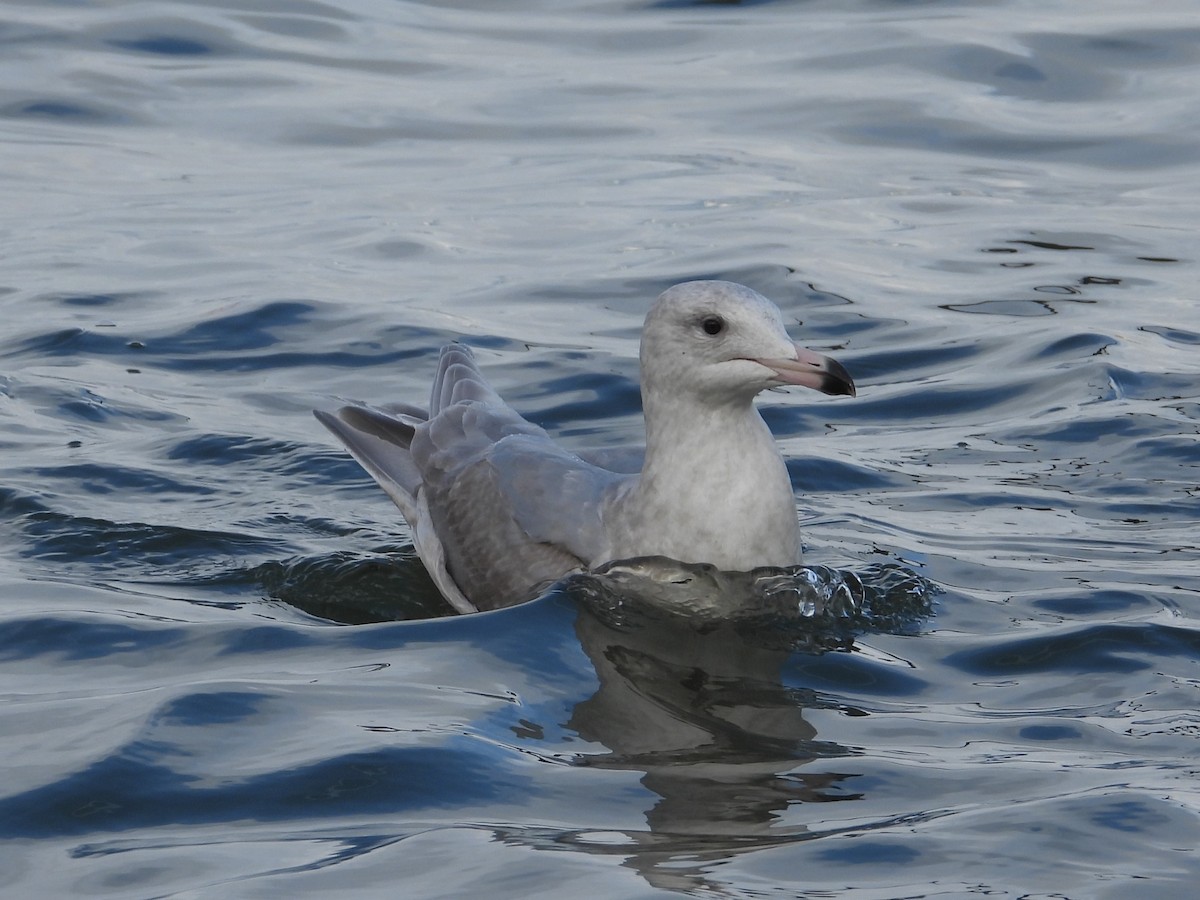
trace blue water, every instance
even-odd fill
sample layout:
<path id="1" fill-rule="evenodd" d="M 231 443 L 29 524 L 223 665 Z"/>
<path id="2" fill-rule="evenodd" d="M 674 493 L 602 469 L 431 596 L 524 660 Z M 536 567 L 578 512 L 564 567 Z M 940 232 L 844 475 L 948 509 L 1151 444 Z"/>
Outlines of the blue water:
<path id="1" fill-rule="evenodd" d="M 1191 898 L 1200 869 L 1200 302 L 1195 252 L 1200 190 L 1200 31 L 1193 3 L 863 2 L 403 2 L 107 3 L 37 1 L 0 9 L 0 444 L 0 694 L 0 872 L 12 897 L 929 897 Z M 871 602 L 837 621 L 689 624 L 645 614 L 572 583 L 516 609 L 454 618 L 424 574 L 397 511 L 309 415 L 345 399 L 420 400 L 442 341 L 466 338 L 504 396 L 570 446 L 640 442 L 636 342 L 647 303 L 670 283 L 708 276 L 744 282 L 778 301 L 801 342 L 836 356 L 856 377 L 857 399 L 768 393 L 761 405 L 788 458 L 813 571 L 859 583 Z"/>

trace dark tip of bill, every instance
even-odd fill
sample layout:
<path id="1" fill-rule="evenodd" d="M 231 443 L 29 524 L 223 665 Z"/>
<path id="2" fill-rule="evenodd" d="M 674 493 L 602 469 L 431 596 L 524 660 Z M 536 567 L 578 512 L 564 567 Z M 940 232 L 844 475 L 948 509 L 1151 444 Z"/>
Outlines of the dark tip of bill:
<path id="1" fill-rule="evenodd" d="M 821 392 L 830 395 L 839 395 L 856 396 L 856 388 L 853 380 L 848 371 L 839 363 L 835 360 L 829 358 L 826 372 L 820 388 Z"/>

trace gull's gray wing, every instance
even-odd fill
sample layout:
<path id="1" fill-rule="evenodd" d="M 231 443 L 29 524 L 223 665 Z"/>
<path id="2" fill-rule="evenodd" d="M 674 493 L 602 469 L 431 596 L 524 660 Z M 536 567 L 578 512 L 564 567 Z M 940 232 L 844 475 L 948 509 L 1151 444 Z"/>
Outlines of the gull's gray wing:
<path id="1" fill-rule="evenodd" d="M 332 414 L 316 414 L 395 501 L 414 531 L 414 545 L 440 589 L 459 610 L 498 608 L 530 599 L 547 584 L 584 567 L 604 554 L 603 510 L 623 476 L 594 466 L 558 447 L 545 431 L 517 414 L 487 385 L 468 348 L 453 344 L 442 351 L 427 419 L 419 409 L 402 405 L 379 408 L 349 405 Z"/>
<path id="2" fill-rule="evenodd" d="M 494 608 L 533 598 L 543 586 L 590 564 L 606 547 L 602 516 L 605 503 L 620 476 L 592 466 L 557 446 L 543 430 L 523 419 L 510 408 L 467 401 L 445 409 L 425 427 L 417 430 L 411 454 L 423 477 L 423 499 L 445 552 L 446 567 L 464 594 L 479 608 Z"/>

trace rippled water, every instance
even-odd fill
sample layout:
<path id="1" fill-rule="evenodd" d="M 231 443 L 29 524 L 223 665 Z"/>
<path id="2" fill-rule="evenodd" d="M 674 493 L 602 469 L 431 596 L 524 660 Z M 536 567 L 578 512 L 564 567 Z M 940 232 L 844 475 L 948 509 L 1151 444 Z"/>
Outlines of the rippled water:
<path id="1" fill-rule="evenodd" d="M 1053 5 L 1025 0 L 693 3 L 683 2 L 60 2 L 37 0 L 0 9 L 1 442 L 0 687 L 1 870 L 14 897 L 476 896 L 514 897 L 1191 897 L 1200 867 L 1200 621 L 1200 326 L 1195 229 L 1200 199 L 1200 31 L 1193 3 Z M 571 446 L 640 441 L 635 344 L 646 304 L 668 284 L 701 276 L 743 281 L 779 302 L 803 343 L 835 354 L 856 376 L 858 399 L 768 394 L 762 405 L 788 456 L 815 579 L 845 573 L 877 606 L 799 633 L 784 623 L 689 623 L 641 613 L 585 585 L 567 584 L 520 608 L 448 618 L 392 506 L 308 414 L 343 399 L 420 399 L 442 340 L 467 338 L 505 397 Z"/>

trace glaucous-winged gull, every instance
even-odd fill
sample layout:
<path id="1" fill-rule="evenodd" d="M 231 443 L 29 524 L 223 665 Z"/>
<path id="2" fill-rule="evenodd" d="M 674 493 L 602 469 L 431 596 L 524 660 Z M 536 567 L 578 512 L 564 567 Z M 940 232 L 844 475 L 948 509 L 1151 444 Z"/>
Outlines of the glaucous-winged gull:
<path id="1" fill-rule="evenodd" d="M 455 344 L 443 347 L 427 410 L 405 404 L 345 406 L 333 413 L 315 412 L 395 502 L 412 528 L 415 546 L 438 588 L 460 613 L 495 608 L 530 600 L 540 589 L 570 573 L 619 559 L 658 556 L 735 571 L 800 563 L 801 541 L 791 485 L 782 457 L 752 399 L 766 388 L 797 384 L 835 395 L 855 395 L 854 381 L 838 362 L 799 347 L 790 340 L 778 307 L 748 287 L 721 281 L 696 281 L 672 286 L 657 299 L 644 320 L 640 357 L 646 444 L 641 472 L 606 464 L 608 456 L 570 453 L 505 403 L 484 379 L 469 348 Z"/>

